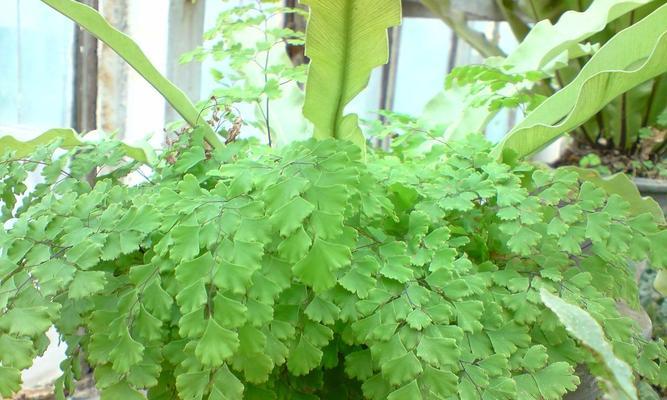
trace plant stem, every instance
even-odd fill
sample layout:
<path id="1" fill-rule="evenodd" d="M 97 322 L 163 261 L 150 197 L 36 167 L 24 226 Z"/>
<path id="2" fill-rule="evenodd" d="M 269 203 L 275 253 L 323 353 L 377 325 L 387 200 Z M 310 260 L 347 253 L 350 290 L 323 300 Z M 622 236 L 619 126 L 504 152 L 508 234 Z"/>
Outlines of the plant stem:
<path id="1" fill-rule="evenodd" d="M 264 114 L 266 127 L 267 128 L 268 146 L 271 147 L 272 145 L 272 141 L 270 123 L 270 102 L 268 94 L 265 93 L 265 110 L 266 110 Z M 268 67 L 271 48 L 266 50 L 263 70 L 264 74 L 264 80 L 265 90 L 268 83 Z M 268 19 L 269 17 L 265 15 L 260 1 L 258 1 L 258 5 L 264 17 L 264 38 L 265 42 L 268 42 L 268 36 L 267 32 L 268 28 Z"/>
<path id="2" fill-rule="evenodd" d="M 529 4 L 531 8 L 531 10 L 533 14 L 534 19 L 536 23 L 540 21 L 540 17 L 539 16 L 533 0 L 529 0 Z"/>
<path id="3" fill-rule="evenodd" d="M 620 125 L 620 129 L 619 150 L 625 153 L 627 142 L 627 118 L 626 114 L 627 110 L 627 96 L 624 92 L 621 98 L 621 104 L 620 119 L 621 117 Z"/>
<path id="4" fill-rule="evenodd" d="M 644 117 L 642 121 L 642 127 L 646 127 L 648 125 L 650 116 L 660 83 L 663 76 L 659 76 L 654 79 L 651 91 L 647 102 L 646 111 Z"/>
<path id="5" fill-rule="evenodd" d="M 667 151 L 667 140 L 666 140 L 655 150 L 655 154 L 659 160 L 663 153 Z"/>
<path id="6" fill-rule="evenodd" d="M 626 153 L 628 129 L 627 124 L 627 92 L 622 94 L 621 101 L 621 108 L 620 135 L 619 146 L 621 152 Z M 634 22 L 635 15 L 633 10 L 629 17 L 629 26 L 631 26 Z"/>

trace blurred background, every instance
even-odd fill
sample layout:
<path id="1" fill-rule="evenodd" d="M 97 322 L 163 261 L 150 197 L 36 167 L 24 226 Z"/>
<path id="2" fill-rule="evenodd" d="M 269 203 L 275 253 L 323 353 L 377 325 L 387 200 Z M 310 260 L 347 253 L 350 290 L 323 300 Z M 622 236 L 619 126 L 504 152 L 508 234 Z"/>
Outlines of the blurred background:
<path id="1" fill-rule="evenodd" d="M 49 127 L 71 127 L 80 132 L 98 129 L 114 133 L 129 142 L 150 138 L 152 144 L 160 144 L 165 124 L 177 118 L 162 98 L 112 51 L 75 27 L 73 23 L 37 0 L 3 0 L 0 15 L 0 48 L 4 51 L 0 63 L 0 132 L 29 139 Z M 390 63 L 374 72 L 369 87 L 355 100 L 350 110 L 372 119 L 379 108 L 418 116 L 426 104 L 443 86 L 445 74 L 455 66 L 482 62 L 482 55 L 461 38 L 439 17 L 417 0 L 403 0 L 404 23 L 390 32 L 391 56 Z M 81 0 L 98 9 L 112 24 L 135 39 L 154 65 L 194 100 L 206 99 L 216 87 L 216 81 L 209 72 L 216 62 L 208 60 L 200 63 L 179 64 L 178 57 L 202 44 L 202 34 L 213 27 L 219 12 L 232 7 L 253 2 L 257 0 Z M 516 47 L 516 40 L 494 1 L 460 0 L 451 5 L 461 11 L 469 28 L 480 35 L 491 50 L 506 53 Z M 515 116 L 504 112 L 490 124 L 488 136 L 496 139 L 515 122 Z M 299 28 L 304 24 L 291 18 L 273 18 L 272 23 Z M 295 0 L 285 0 L 287 5 L 294 6 Z"/>

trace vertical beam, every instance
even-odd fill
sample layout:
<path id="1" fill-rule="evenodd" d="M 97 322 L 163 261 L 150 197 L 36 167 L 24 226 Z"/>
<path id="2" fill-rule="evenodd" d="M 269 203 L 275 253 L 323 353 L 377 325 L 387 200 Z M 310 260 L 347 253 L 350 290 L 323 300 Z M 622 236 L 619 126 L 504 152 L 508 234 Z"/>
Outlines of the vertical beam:
<path id="1" fill-rule="evenodd" d="M 305 32 L 307 21 L 304 17 L 295 13 L 286 13 L 284 19 L 284 27 L 297 32 Z M 293 64 L 296 66 L 309 63 L 309 61 L 305 55 L 305 46 L 301 45 L 288 44 L 286 46 L 286 50 Z M 297 0 L 285 0 L 285 6 L 291 8 L 298 8 L 307 10 L 307 7 L 302 4 Z"/>
<path id="2" fill-rule="evenodd" d="M 106 43 L 100 43 L 99 50 L 98 81 L 98 124 L 103 131 L 109 132 L 118 131 L 120 135 L 116 137 L 123 138 L 125 130 L 127 115 L 127 104 L 128 66 Z M 100 13 L 116 28 L 123 32 L 128 32 L 128 0 L 103 0 L 100 4 Z"/>
<path id="3" fill-rule="evenodd" d="M 168 28 L 167 57 L 167 77 L 185 92 L 189 97 L 195 101 L 199 100 L 201 96 L 201 65 L 196 63 L 180 64 L 178 60 L 182 54 L 192 50 L 201 44 L 204 29 L 205 1 L 201 0 L 196 1 L 188 0 L 170 0 Z M 166 108 L 165 121 L 169 122 L 178 119 L 178 114 L 167 103 Z"/>
<path id="4" fill-rule="evenodd" d="M 452 30 L 450 38 L 450 46 L 448 58 L 447 71 L 448 75 L 456 67 L 457 63 L 457 56 L 458 52 L 459 40 L 458 36 L 454 30 Z"/>
<path id="5" fill-rule="evenodd" d="M 388 35 L 389 57 L 387 64 L 383 65 L 382 70 L 381 87 L 379 103 L 379 109 L 391 111 L 393 108 L 395 96 L 400 43 L 402 24 L 398 26 L 390 28 Z M 375 144 L 386 151 L 388 150 L 391 142 L 391 137 L 387 136 Z M 382 122 L 385 122 L 383 117 L 381 117 Z"/>
<path id="6" fill-rule="evenodd" d="M 97 129 L 97 73 L 98 69 L 97 50 L 97 39 L 77 25 L 75 26 L 74 53 L 75 68 L 74 75 L 74 98 L 73 119 L 74 129 L 80 132 L 86 132 Z M 98 10 L 98 0 L 80 0 L 80 2 Z"/>
<path id="7" fill-rule="evenodd" d="M 98 44 L 97 39 L 80 26 L 75 24 L 74 53 L 74 88 L 73 127 L 77 132 L 84 133 L 97 129 L 97 92 L 98 53 L 97 48 Z M 87 176 L 88 183 L 93 187 L 97 174 L 97 170 L 95 167 Z M 99 7 L 98 0 L 79 0 L 80 2 L 89 6 L 95 9 Z"/>
<path id="8" fill-rule="evenodd" d="M 401 25 L 398 26 L 390 28 L 388 36 L 389 54 L 389 60 L 382 68 L 382 84 L 380 100 L 380 109 L 393 110 L 395 91 L 400 44 L 401 32 Z"/>
<path id="9" fill-rule="evenodd" d="M 22 103 L 23 99 L 22 92 L 22 37 L 21 33 L 22 31 L 21 5 L 19 0 L 16 0 L 16 36 L 17 40 L 16 47 L 16 82 L 17 86 L 16 93 L 16 125 L 20 124 L 22 120 Z"/>

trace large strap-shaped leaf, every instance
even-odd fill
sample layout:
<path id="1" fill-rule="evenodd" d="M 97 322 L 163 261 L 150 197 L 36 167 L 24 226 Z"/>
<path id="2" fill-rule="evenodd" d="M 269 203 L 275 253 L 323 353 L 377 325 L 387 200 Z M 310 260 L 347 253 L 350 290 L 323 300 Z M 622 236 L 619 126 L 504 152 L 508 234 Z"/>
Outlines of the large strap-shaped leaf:
<path id="1" fill-rule="evenodd" d="M 496 149 L 500 154 L 510 150 L 522 158 L 542 149 L 559 137 L 577 127 L 588 120 L 613 99 L 641 83 L 667 71 L 667 5 L 664 5 L 636 24 L 618 33 L 599 50 L 570 84 L 549 98 L 531 113 L 509 133 Z"/>
<path id="2" fill-rule="evenodd" d="M 354 114 L 343 115 L 345 107 L 368 83 L 371 71 L 376 67 L 387 62 L 389 53 L 388 48 L 387 28 L 400 24 L 401 6 L 400 0 L 301 0 L 311 9 L 306 32 L 306 55 L 311 59 L 306 87 L 304 114 L 314 125 L 316 138 L 336 138 L 350 140 L 364 148 L 365 141 L 358 124 L 358 117 Z"/>
<path id="3" fill-rule="evenodd" d="M 49 129 L 35 138 L 27 141 L 21 141 L 10 135 L 0 137 L 0 153 L 11 151 L 15 152 L 17 157 L 25 157 L 34 151 L 37 147 L 47 145 L 58 139 L 61 141 L 60 147 L 64 149 L 71 149 L 82 145 L 86 143 L 74 130 L 67 128 Z M 144 163 L 151 163 L 152 157 L 147 152 L 140 148 L 127 145 L 128 144 L 121 144 L 127 156 Z"/>
<path id="4" fill-rule="evenodd" d="M 612 345 L 608 341 L 600 324 L 586 311 L 575 305 L 571 304 L 552 294 L 543 288 L 540 292 L 542 302 L 552 311 L 554 312 L 570 334 L 581 342 L 595 354 L 608 373 L 613 385 L 607 391 L 616 391 L 611 398 L 620 399 L 630 399 L 637 400 L 638 396 L 634 381 L 632 370 L 628 364 L 620 359 L 614 354 Z"/>
<path id="5" fill-rule="evenodd" d="M 566 62 L 568 51 L 576 53 L 576 47 L 584 40 L 604 29 L 606 25 L 629 12 L 655 0 L 630 0 L 626 1 L 612 0 L 597 0 L 584 12 L 566 11 L 554 26 L 549 20 L 542 20 L 535 25 L 524 40 L 507 58 L 503 64 L 511 67 L 510 71 L 519 73 L 540 70 L 560 57 Z"/>
<path id="6" fill-rule="evenodd" d="M 542 21 L 536 24 L 523 42 L 505 59 L 491 58 L 486 61 L 488 65 L 504 68 L 509 68 L 508 72 L 519 74 L 547 69 L 552 70 L 558 67 L 567 65 L 567 61 L 588 52 L 580 43 L 600 31 L 610 22 L 629 12 L 655 0 L 596 0 L 583 12 L 566 12 L 557 23 L 552 25 L 549 21 Z M 477 97 L 486 95 L 473 85 L 466 85 L 439 92 L 425 107 L 422 118 L 425 123 L 434 126 L 443 125 L 447 127 L 444 136 L 445 140 L 461 138 L 469 134 L 481 133 L 497 111 L 490 110 L 487 104 L 478 104 Z"/>
<path id="7" fill-rule="evenodd" d="M 74 0 L 42 0 L 43 2 L 74 21 L 111 48 L 156 89 L 165 99 L 192 127 L 201 126 L 205 131 L 205 138 L 212 146 L 217 147 L 222 144 L 213 130 L 204 120 L 200 118 L 200 114 L 185 93 L 177 87 L 160 73 L 150 61 L 136 43 L 128 36 L 113 27 L 94 9 Z"/>

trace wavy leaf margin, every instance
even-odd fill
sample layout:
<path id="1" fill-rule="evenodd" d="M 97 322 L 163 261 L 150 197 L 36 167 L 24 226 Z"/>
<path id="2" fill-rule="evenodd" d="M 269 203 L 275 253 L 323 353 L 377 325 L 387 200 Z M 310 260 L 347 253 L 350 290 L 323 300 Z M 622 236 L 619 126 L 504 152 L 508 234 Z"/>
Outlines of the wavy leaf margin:
<path id="1" fill-rule="evenodd" d="M 65 128 L 56 128 L 50 129 L 35 138 L 25 141 L 18 140 L 14 136 L 8 135 L 0 137 L 0 151 L 5 151 L 10 150 L 15 152 L 18 157 L 25 157 L 35 150 L 37 147 L 47 145 L 60 138 L 61 142 L 59 147 L 63 149 L 71 149 L 88 143 L 76 133 L 73 129 Z M 151 164 L 154 158 L 150 153 L 141 148 L 131 146 L 121 143 L 126 155 L 141 163 Z"/>
<path id="2" fill-rule="evenodd" d="M 399 25 L 401 20 L 401 0 L 300 0 L 309 7 L 309 16 L 306 31 L 306 54 L 311 60 L 307 79 L 303 112 L 305 117 L 314 124 L 314 137 L 320 139 L 329 138 L 348 139 L 365 150 L 365 139 L 358 125 L 358 116 L 354 114 L 345 114 L 345 107 L 367 86 L 373 69 L 387 62 L 389 55 L 387 30 L 393 26 Z"/>
<path id="3" fill-rule="evenodd" d="M 600 324 L 585 310 L 554 295 L 542 288 L 539 293 L 543 304 L 556 314 L 558 318 L 570 334 L 580 341 L 596 355 L 610 374 L 614 383 L 614 389 L 619 390 L 631 400 L 637 400 L 638 396 L 631 367 L 614 354 L 612 345 L 608 341 Z"/>
<path id="4" fill-rule="evenodd" d="M 520 157 L 525 157 L 542 149 L 561 136 L 582 124 L 616 97 L 641 83 L 667 71 L 667 13 L 667 3 L 636 24 L 620 32 L 602 47 L 584 67 L 578 76 L 567 86 L 546 100 L 508 133 L 495 149 L 496 153 L 501 156 L 511 152 Z"/>

